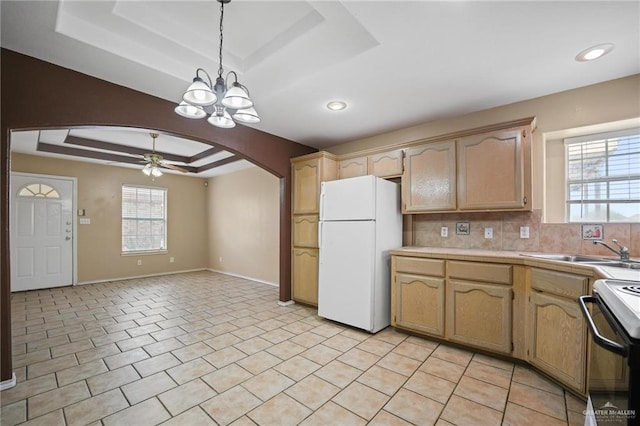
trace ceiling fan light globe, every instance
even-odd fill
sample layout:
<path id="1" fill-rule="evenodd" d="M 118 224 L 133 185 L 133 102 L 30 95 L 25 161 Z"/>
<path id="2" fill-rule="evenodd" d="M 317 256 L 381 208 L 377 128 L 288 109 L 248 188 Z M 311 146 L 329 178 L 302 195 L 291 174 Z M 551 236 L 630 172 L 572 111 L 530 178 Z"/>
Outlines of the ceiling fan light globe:
<path id="1" fill-rule="evenodd" d="M 212 125 L 217 127 L 224 128 L 231 128 L 235 127 L 235 123 L 228 112 L 225 110 L 221 113 L 215 113 L 211 115 L 207 121 Z"/>
<path id="2" fill-rule="evenodd" d="M 257 123 L 261 121 L 254 107 L 239 110 L 233 115 L 233 119 L 240 122 L 250 124 Z"/>
<path id="3" fill-rule="evenodd" d="M 223 106 L 236 110 L 249 108 L 253 106 L 253 102 L 250 98 L 246 90 L 235 82 L 234 85 L 228 89 L 224 97 L 221 102 Z"/>
<path id="4" fill-rule="evenodd" d="M 155 177 L 159 177 L 163 175 L 162 171 L 156 166 L 157 167 L 152 167 L 150 173 Z"/>
<path id="5" fill-rule="evenodd" d="M 142 170 L 142 171 L 146 176 L 150 176 L 151 174 L 151 167 L 148 163 L 147 166 L 146 164 Z"/>
<path id="6" fill-rule="evenodd" d="M 189 86 L 187 90 L 183 96 L 183 100 L 189 104 L 193 105 L 204 106 L 211 105 L 217 101 L 217 98 L 215 94 L 211 89 L 205 82 L 198 78 L 196 78 L 193 83 Z"/>
<path id="7" fill-rule="evenodd" d="M 207 115 L 202 106 L 189 104 L 183 100 L 175 109 L 174 111 L 178 114 L 186 118 L 195 119 L 199 119 L 203 118 Z"/>

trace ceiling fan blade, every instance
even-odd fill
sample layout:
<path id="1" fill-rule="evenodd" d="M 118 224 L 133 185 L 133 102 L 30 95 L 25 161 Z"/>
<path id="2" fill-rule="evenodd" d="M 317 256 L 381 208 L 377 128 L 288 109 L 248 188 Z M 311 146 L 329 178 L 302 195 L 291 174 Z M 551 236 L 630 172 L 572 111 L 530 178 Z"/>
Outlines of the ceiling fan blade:
<path id="1" fill-rule="evenodd" d="M 161 165 L 162 167 L 178 171 L 185 173 L 188 173 L 189 171 L 181 167 L 171 164 L 166 163 L 162 163 Z"/>

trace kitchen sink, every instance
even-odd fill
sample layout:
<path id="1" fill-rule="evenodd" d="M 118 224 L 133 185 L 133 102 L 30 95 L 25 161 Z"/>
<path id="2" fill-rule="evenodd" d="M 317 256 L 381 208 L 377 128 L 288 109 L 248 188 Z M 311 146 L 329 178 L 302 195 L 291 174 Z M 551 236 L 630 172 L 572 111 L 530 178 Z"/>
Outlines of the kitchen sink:
<path id="1" fill-rule="evenodd" d="M 601 258 L 588 256 L 578 255 L 550 254 L 526 254 L 525 256 L 542 259 L 567 262 L 578 263 L 597 266 L 615 267 L 629 269 L 640 269 L 640 262 L 636 261 L 624 261 L 608 258 Z"/>
<path id="2" fill-rule="evenodd" d="M 551 254 L 531 254 L 526 256 L 538 258 L 543 259 L 560 261 L 571 262 L 584 262 L 588 263 L 595 262 L 607 262 L 612 260 L 607 259 L 577 255 Z"/>

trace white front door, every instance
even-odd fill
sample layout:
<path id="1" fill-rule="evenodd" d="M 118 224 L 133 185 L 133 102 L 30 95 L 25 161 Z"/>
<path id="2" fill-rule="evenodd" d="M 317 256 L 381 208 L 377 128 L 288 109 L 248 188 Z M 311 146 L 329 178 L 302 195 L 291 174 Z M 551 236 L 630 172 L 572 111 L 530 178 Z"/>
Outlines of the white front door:
<path id="1" fill-rule="evenodd" d="M 19 291 L 73 285 L 73 246 L 74 222 L 73 213 L 74 209 L 73 200 L 75 180 L 71 179 L 46 176 L 19 174 L 11 174 L 10 216 L 11 264 L 11 291 Z"/>

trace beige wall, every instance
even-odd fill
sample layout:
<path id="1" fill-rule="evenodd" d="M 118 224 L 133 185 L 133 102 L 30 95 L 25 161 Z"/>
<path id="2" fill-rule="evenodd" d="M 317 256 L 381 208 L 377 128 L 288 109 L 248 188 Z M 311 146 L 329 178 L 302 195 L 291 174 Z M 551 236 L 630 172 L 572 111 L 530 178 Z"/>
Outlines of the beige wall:
<path id="1" fill-rule="evenodd" d="M 564 152 L 561 138 L 637 126 L 640 121 L 640 74 L 628 77 L 516 103 L 453 118 L 426 123 L 328 148 L 326 150 L 337 155 L 410 142 L 482 126 L 529 117 L 536 117 L 537 125 L 532 146 L 533 211 L 520 213 L 471 213 L 414 215 L 404 243 L 422 246 L 575 253 L 610 255 L 607 250 L 582 240 L 580 224 L 558 223 L 564 221 L 564 185 L 557 182 L 564 182 Z M 633 257 L 640 257 L 640 224 L 604 224 L 605 239 L 616 238 L 629 247 Z M 470 222 L 471 236 L 457 236 L 453 231 L 458 221 Z M 520 226 L 530 227 L 530 239 L 519 239 Z M 494 239 L 484 239 L 483 227 L 493 227 Z M 443 239 L 439 233 L 442 226 L 449 227 L 449 237 Z"/>
<path id="2" fill-rule="evenodd" d="M 410 142 L 467 129 L 533 116 L 537 118 L 537 129 L 534 134 L 532 159 L 533 189 L 533 209 L 543 209 L 544 177 L 544 148 L 545 134 L 593 125 L 640 117 L 640 74 L 628 77 L 503 106 L 449 119 L 435 121 L 331 147 L 326 150 L 335 154 L 344 154 L 383 146 Z"/>
<path id="3" fill-rule="evenodd" d="M 212 269 L 237 275 L 276 285 L 279 281 L 279 193 L 280 189 L 279 178 L 257 167 L 236 172 L 209 179 L 207 210 L 209 221 L 209 252 L 208 265 Z"/>
<path id="4" fill-rule="evenodd" d="M 164 175 L 153 182 L 136 169 L 109 166 L 13 153 L 11 166 L 13 171 L 72 177 L 77 177 L 77 209 L 86 209 L 86 217 L 91 219 L 91 225 L 77 225 L 78 271 L 78 282 L 82 283 L 206 268 L 208 256 L 206 206 L 205 179 L 169 174 Z M 121 255 L 121 188 L 123 184 L 130 184 L 163 187 L 168 189 L 168 238 L 167 242 L 168 252 L 164 254 L 125 256 Z M 170 257 L 174 257 L 174 263 L 169 262 Z M 142 266 L 136 265 L 141 258 Z"/>

